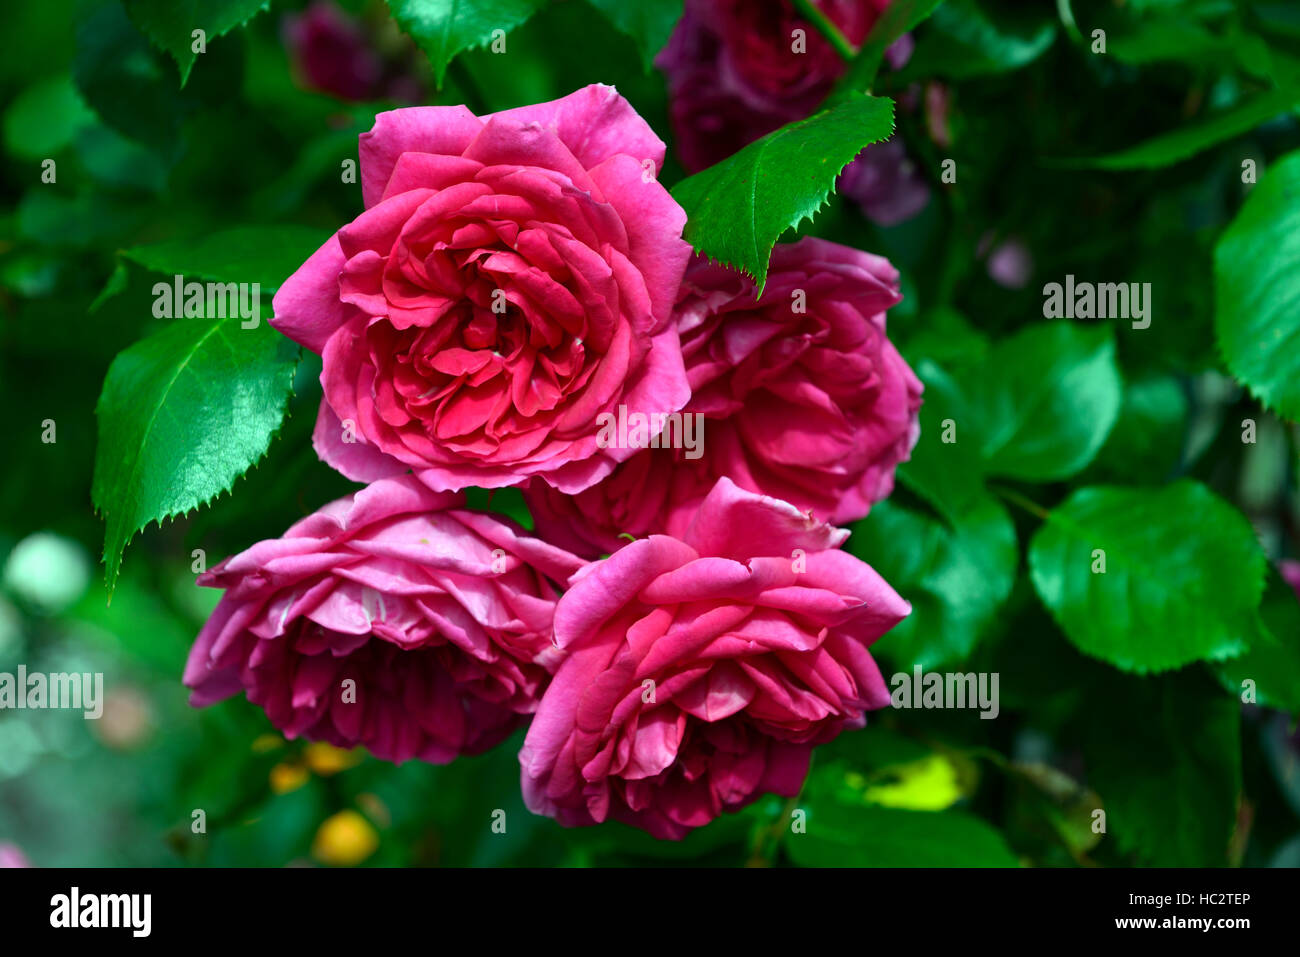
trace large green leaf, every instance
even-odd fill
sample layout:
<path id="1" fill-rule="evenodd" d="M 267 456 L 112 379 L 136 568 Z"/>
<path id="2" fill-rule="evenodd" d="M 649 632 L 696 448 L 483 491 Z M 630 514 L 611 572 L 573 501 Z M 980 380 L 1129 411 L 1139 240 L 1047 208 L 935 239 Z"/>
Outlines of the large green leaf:
<path id="1" fill-rule="evenodd" d="M 1241 788 L 1240 705 L 1210 681 L 1197 669 L 1157 678 L 1116 678 L 1105 686 L 1105 701 L 1095 701 L 1084 721 L 1087 729 L 1085 755 L 1089 783 L 1098 793 L 1105 809 L 1107 830 L 1123 850 L 1137 855 L 1139 862 L 1168 867 L 1221 866 L 1226 863 L 1227 847 L 1235 822 L 1238 795 Z"/>
<path id="2" fill-rule="evenodd" d="M 262 457 L 283 419 L 300 349 L 264 322 L 245 330 L 237 317 L 228 319 L 180 319 L 120 353 L 110 366 L 96 412 L 100 423 L 91 497 L 106 521 L 104 557 L 110 590 L 116 579 L 123 549 L 138 530 L 205 504 L 231 487 L 235 480 Z"/>
<path id="3" fill-rule="evenodd" d="M 1167 166 L 1189 158 L 1206 149 L 1247 132 L 1264 122 L 1294 107 L 1300 100 L 1300 90 L 1279 89 L 1262 93 L 1231 108 L 1211 115 L 1191 124 L 1154 137 L 1131 148 L 1099 157 L 1059 161 L 1064 165 L 1115 170 L 1152 169 Z"/>
<path id="4" fill-rule="evenodd" d="M 667 43 L 683 11 L 683 0 L 637 0 L 629 3 L 625 0 L 587 0 L 597 9 L 619 30 L 632 38 L 636 44 L 646 70 L 649 71 L 657 54 Z"/>
<path id="5" fill-rule="evenodd" d="M 274 291 L 330 237 L 327 231 L 297 225 L 237 227 L 190 239 L 166 241 L 124 250 L 122 256 L 150 270 L 169 275 L 182 275 L 186 278 L 222 282 L 258 282 L 262 291 Z"/>
<path id="6" fill-rule="evenodd" d="M 1117 418 L 1123 395 L 1109 326 L 1050 322 L 1032 324 L 1008 339 L 998 342 L 978 369 L 962 378 L 967 383 L 987 474 L 1033 481 L 1064 479 L 1086 466 L 1100 450 Z"/>
<path id="7" fill-rule="evenodd" d="M 951 526 L 887 501 L 876 504 L 867 518 L 856 524 L 846 547 L 878 572 L 913 606 L 912 613 L 876 646 L 892 661 L 908 667 L 919 664 L 925 669 L 965 660 L 1013 586 L 1018 559 L 1016 532 L 1007 511 L 997 502 L 986 496 L 967 504 L 958 520 Z"/>
<path id="8" fill-rule="evenodd" d="M 1295 591 L 1274 568 L 1270 568 L 1261 608 L 1264 629 L 1254 639 L 1248 652 L 1239 657 L 1217 664 L 1216 670 L 1225 686 L 1234 694 L 1240 696 L 1246 688 L 1245 682 L 1252 681 L 1258 703 L 1284 710 L 1292 714 L 1300 714 L 1300 604 Z"/>
<path id="9" fill-rule="evenodd" d="M 1159 672 L 1204 659 L 1219 660 L 1243 653 L 1260 630 L 1258 611 L 1265 575 L 1265 559 L 1247 519 L 1199 483 L 1185 479 L 1160 489 L 1137 489 L 1099 486 L 1080 489 L 1051 513 L 1030 544 L 1029 561 L 1032 579 L 1038 593 L 1068 637 L 1081 650 L 1126 671 Z"/>
<path id="10" fill-rule="evenodd" d="M 814 216 L 833 189 L 836 177 L 867 145 L 888 138 L 893 132 L 893 101 L 854 93 L 833 107 L 768 134 L 727 159 L 678 183 L 671 193 L 689 214 L 684 236 L 699 251 L 713 259 L 735 267 L 754 277 L 761 293 L 772 247 L 783 232 Z"/>
<path id="11" fill-rule="evenodd" d="M 202 30 L 204 45 L 243 24 L 262 10 L 270 8 L 270 0 L 122 0 L 130 18 L 152 41 L 175 59 L 180 73 L 181 85 L 185 85 L 197 57 L 195 30 Z"/>
<path id="12" fill-rule="evenodd" d="M 433 67 L 436 83 L 441 87 L 448 65 L 462 51 L 491 44 L 495 30 L 506 33 L 523 23 L 545 4 L 545 0 L 389 0 L 389 6 L 394 18 L 403 29 L 412 36 L 429 58 Z"/>
<path id="13" fill-rule="evenodd" d="M 982 820 L 964 812 L 951 810 L 936 812 L 903 810 L 866 804 L 854 806 L 829 797 L 807 804 L 806 834 L 787 830 L 784 844 L 791 857 L 798 865 L 814 867 L 1016 867 L 1019 863 L 998 832 Z"/>
<path id="14" fill-rule="evenodd" d="M 1292 152 L 1267 169 L 1230 226 L 1221 237 L 1215 251 L 1215 328 L 1220 349 L 1229 370 L 1266 404 L 1290 420 L 1300 419 L 1300 152 Z"/>

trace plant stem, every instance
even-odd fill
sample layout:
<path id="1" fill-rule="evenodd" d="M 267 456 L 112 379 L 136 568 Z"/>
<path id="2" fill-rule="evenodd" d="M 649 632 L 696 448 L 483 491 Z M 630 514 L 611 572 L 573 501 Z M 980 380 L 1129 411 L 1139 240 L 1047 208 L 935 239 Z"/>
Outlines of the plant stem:
<path id="1" fill-rule="evenodd" d="M 817 30 L 834 48 L 841 58 L 847 62 L 852 61 L 856 52 L 845 36 L 823 11 L 810 0 L 793 0 L 794 5 L 802 17 L 810 22 Z"/>
<path id="2" fill-rule="evenodd" d="M 1044 521 L 1049 520 L 1050 512 L 1028 498 L 1013 490 L 998 486 L 990 486 L 990 489 L 1007 501 L 1019 506 Z"/>

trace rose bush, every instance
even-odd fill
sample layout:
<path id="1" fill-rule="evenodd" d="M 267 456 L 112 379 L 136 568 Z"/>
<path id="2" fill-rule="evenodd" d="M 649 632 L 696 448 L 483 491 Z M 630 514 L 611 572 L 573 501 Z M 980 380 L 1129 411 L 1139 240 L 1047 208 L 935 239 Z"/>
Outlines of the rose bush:
<path id="1" fill-rule="evenodd" d="M 690 395 L 670 311 L 690 252 L 681 235 L 685 214 L 653 176 L 663 162 L 664 144 L 613 87 L 591 85 L 557 101 L 476 117 L 462 106 L 419 107 L 381 113 L 359 144 L 365 212 L 328 241 L 281 287 L 274 299 L 276 329 L 323 356 L 323 399 L 314 440 L 322 459 L 356 481 L 370 481 L 414 469 L 439 488 L 500 487 L 538 476 L 566 492 L 578 492 L 606 475 L 629 452 L 597 447 L 595 418 L 620 406 L 645 414 L 679 410 Z"/>
<path id="2" fill-rule="evenodd" d="M 579 573 L 555 610 L 555 641 L 568 654 L 543 698 L 519 756 L 527 807 L 572 826 L 613 819 L 639 826 L 657 837 L 677 839 L 725 812 L 737 810 L 763 793 L 797 794 L 807 772 L 812 747 L 865 722 L 865 712 L 889 704 L 889 692 L 867 648 L 908 614 L 910 607 L 864 562 L 838 549 L 848 533 L 814 521 L 786 503 L 745 491 L 721 478 L 680 537 L 657 535 L 637 541 Z"/>
<path id="3" fill-rule="evenodd" d="M 577 558 L 525 534 L 498 516 L 465 510 L 458 494 L 432 491 L 410 476 L 381 480 L 302 519 L 278 539 L 260 542 L 199 577 L 200 584 L 227 590 L 192 648 L 184 677 L 196 706 L 211 704 L 243 690 L 289 738 L 302 736 L 344 747 L 363 745 L 380 758 L 395 761 L 417 758 L 440 764 L 497 744 L 535 709 L 540 692 L 560 657 L 550 641 L 556 586 L 582 565 Z"/>
<path id="4" fill-rule="evenodd" d="M 920 382 L 886 336 L 885 311 L 899 301 L 896 270 L 883 258 L 814 238 L 775 246 L 764 294 L 756 300 L 754 283 L 739 273 L 698 257 L 688 270 L 675 312 L 693 395 L 685 411 L 705 417 L 700 458 L 690 459 L 679 449 L 645 449 L 617 468 L 610 477 L 576 496 L 565 496 L 537 482 L 525 493 L 540 530 L 553 541 L 592 557 L 624 544 L 620 534 L 683 533 L 695 508 L 721 476 L 749 490 L 782 499 L 835 524 L 858 520 L 892 491 L 895 466 L 908 456 L 919 435 Z"/>

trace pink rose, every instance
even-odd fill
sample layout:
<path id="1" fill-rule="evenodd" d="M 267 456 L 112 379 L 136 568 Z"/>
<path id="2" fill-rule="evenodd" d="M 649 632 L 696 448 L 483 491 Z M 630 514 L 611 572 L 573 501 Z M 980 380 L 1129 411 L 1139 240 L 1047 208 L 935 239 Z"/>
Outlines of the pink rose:
<path id="1" fill-rule="evenodd" d="M 768 791 L 793 797 L 806 777 L 812 746 L 865 723 L 864 711 L 887 706 L 890 695 L 867 647 L 907 615 L 911 608 L 868 565 L 837 548 L 849 533 L 810 520 L 788 504 L 746 492 L 720 479 L 681 538 L 655 535 L 635 542 L 579 573 L 555 610 L 555 642 L 568 653 L 543 698 L 520 755 L 526 806 L 572 827 L 614 818 L 644 829 L 659 838 L 678 839 L 722 813 L 736 810 Z"/>
<path id="2" fill-rule="evenodd" d="M 550 639 L 556 593 L 549 580 L 563 583 L 582 563 L 569 554 L 523 534 L 515 525 L 494 515 L 460 509 L 461 496 L 428 489 L 410 476 L 378 481 L 298 522 L 280 539 L 260 542 L 199 577 L 199 584 L 227 589 L 191 651 L 184 678 L 198 707 L 243 691 L 290 737 L 302 736 L 344 747 L 363 745 L 379 758 L 400 762 L 414 757 L 437 763 L 487 749 L 509 734 L 532 710 L 559 656 Z"/>
<path id="3" fill-rule="evenodd" d="M 703 415 L 703 439 L 693 460 L 684 449 L 642 450 L 597 486 L 569 498 L 536 483 L 525 492 L 541 535 L 588 557 L 610 552 L 626 542 L 618 536 L 663 532 L 680 536 L 699 502 L 722 476 L 745 489 L 779 498 L 836 525 L 859 519 L 892 491 L 896 465 L 907 458 L 918 437 L 922 385 L 885 335 L 885 310 L 899 301 L 896 272 L 885 259 L 812 237 L 774 248 L 764 295 L 756 303 L 751 279 L 701 258 L 689 268 L 675 312 L 693 395 L 684 413 Z"/>
<path id="4" fill-rule="evenodd" d="M 670 116 L 683 166 L 693 172 L 711 165 L 780 126 L 810 115 L 825 99 L 846 67 L 844 61 L 812 24 L 800 17 L 791 0 L 689 0 L 668 45 L 655 60 L 668 77 Z M 854 47 L 862 42 L 890 0 L 814 0 Z M 795 30 L 802 30 L 803 50 L 797 49 Z"/>
<path id="5" fill-rule="evenodd" d="M 477 117 L 463 107 L 422 107 L 383 112 L 360 142 L 362 191 L 367 210 L 323 245 L 275 295 L 275 327 L 322 356 L 324 397 L 314 439 L 320 457 L 350 478 L 364 482 L 414 469 L 434 488 L 505 487 L 537 475 L 566 492 L 580 491 L 608 473 L 628 452 L 598 448 L 596 417 L 621 405 L 650 414 L 678 411 L 690 395 L 670 309 L 691 250 L 680 237 L 686 214 L 653 177 L 663 161 L 664 144 L 611 86 L 592 85 L 554 102 Z"/>

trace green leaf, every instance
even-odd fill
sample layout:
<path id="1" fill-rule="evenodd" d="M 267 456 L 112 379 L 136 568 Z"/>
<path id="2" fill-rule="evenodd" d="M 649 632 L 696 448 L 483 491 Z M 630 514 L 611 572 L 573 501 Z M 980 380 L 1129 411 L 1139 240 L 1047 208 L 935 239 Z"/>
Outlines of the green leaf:
<path id="1" fill-rule="evenodd" d="M 1096 474 L 1133 484 L 1162 484 L 1180 462 L 1187 428 L 1189 402 L 1186 393 L 1179 380 L 1167 376 L 1147 378 L 1127 384 L 1120 412 L 1115 426 L 1092 466 Z"/>
<path id="2" fill-rule="evenodd" d="M 132 248 L 121 252 L 122 256 L 150 270 L 168 275 L 182 275 L 186 278 L 225 282 L 258 282 L 263 291 L 274 291 L 330 237 L 327 231 L 296 225 L 238 227 L 191 239 L 168 241 Z"/>
<path id="3" fill-rule="evenodd" d="M 982 464 L 978 439 L 959 430 L 958 422 L 971 422 L 969 401 L 953 378 L 932 361 L 923 360 L 914 367 L 925 386 L 924 399 L 920 412 L 920 434 L 908 461 L 900 465 L 897 474 L 901 482 L 924 498 L 939 511 L 950 524 L 956 524 L 972 505 L 985 496 Z"/>
<path id="4" fill-rule="evenodd" d="M 876 504 L 868 517 L 855 525 L 846 548 L 878 571 L 913 606 L 912 613 L 883 639 L 875 649 L 907 668 L 919 664 L 926 670 L 966 659 L 1012 589 L 1018 562 L 1017 540 L 1014 527 L 1004 507 L 986 495 L 968 505 L 952 527 L 889 501 Z"/>
<path id="5" fill-rule="evenodd" d="M 934 11 L 923 36 L 919 38 L 912 58 L 898 76 L 898 83 L 936 76 L 961 79 L 1016 70 L 1036 60 L 1051 46 L 1056 36 L 1056 21 L 1028 5 L 994 7 L 974 0 L 948 0 Z"/>
<path id="6" fill-rule="evenodd" d="M 1211 115 L 1185 127 L 1153 137 L 1133 147 L 1100 157 L 1071 159 L 1055 161 L 1056 165 L 1113 170 L 1154 169 L 1171 165 L 1189 158 L 1204 150 L 1247 132 L 1264 122 L 1294 107 L 1300 100 L 1300 91 L 1279 89 L 1262 93 L 1231 108 Z"/>
<path id="7" fill-rule="evenodd" d="M 896 41 L 930 16 L 944 0 L 894 0 L 884 10 L 876 21 L 839 85 L 837 95 L 842 95 L 850 91 L 866 91 L 871 89 L 887 49 Z"/>
<path id="8" fill-rule="evenodd" d="M 678 183 L 671 193 L 689 214 L 684 236 L 698 251 L 719 262 L 736 267 L 755 278 L 761 294 L 771 251 L 780 234 L 812 217 L 825 202 L 839 173 L 869 144 L 888 138 L 893 132 L 893 101 L 855 93 L 834 107 L 770 133 L 729 158 Z"/>
<path id="9" fill-rule="evenodd" d="M 654 58 L 667 43 L 683 11 L 683 0 L 640 0 L 630 3 L 625 0 L 587 0 L 598 10 L 620 31 L 631 37 L 635 41 L 647 73 L 652 68 Z"/>
<path id="10" fill-rule="evenodd" d="M 107 523 L 104 556 L 110 591 L 116 581 L 122 552 L 133 536 L 148 524 L 188 512 L 214 499 L 262 457 L 283 420 L 300 349 L 264 322 L 246 330 L 238 319 L 180 319 L 118 354 L 110 366 L 96 410 L 99 427 L 91 497 Z"/>
<path id="11" fill-rule="evenodd" d="M 1255 638 L 1249 650 L 1241 656 L 1218 664 L 1216 670 L 1225 687 L 1236 696 L 1244 693 L 1246 680 L 1253 682 L 1258 703 L 1300 715 L 1300 604 L 1295 591 L 1281 576 L 1275 568 L 1270 567 L 1261 607 L 1264 628 Z"/>
<path id="12" fill-rule="evenodd" d="M 1124 678 L 1107 683 L 1104 700 L 1088 711 L 1085 756 L 1089 782 L 1105 805 L 1107 831 L 1125 852 L 1136 854 L 1142 863 L 1171 867 L 1220 866 L 1226 864 L 1227 846 L 1235 824 L 1237 799 L 1241 788 L 1240 711 L 1238 701 L 1222 692 L 1197 669 L 1158 678 Z"/>
<path id="13" fill-rule="evenodd" d="M 271 0 L 122 0 L 129 17 L 152 42 L 172 56 L 178 65 L 181 87 L 185 85 L 197 57 L 194 48 L 197 40 L 193 31 L 202 30 L 204 45 L 244 24 L 259 12 L 269 8 Z"/>
<path id="14" fill-rule="evenodd" d="M 492 42 L 495 30 L 506 33 L 522 24 L 544 5 L 545 0 L 389 0 L 389 6 L 394 18 L 404 31 L 411 35 L 428 56 L 433 67 L 436 84 L 441 88 L 448 65 L 462 51 L 487 45 Z"/>
<path id="15" fill-rule="evenodd" d="M 787 827 L 783 844 L 796 864 L 811 867 L 1017 867 L 1018 861 L 998 832 L 981 819 L 960 811 L 913 811 L 869 805 L 856 806 L 829 799 L 807 802 L 806 833 L 798 833 Z"/>
<path id="16" fill-rule="evenodd" d="M 131 138 L 170 157 L 176 154 L 185 106 L 170 65 L 162 54 L 156 52 L 130 21 L 119 3 L 105 3 L 94 10 L 77 26 L 77 49 L 73 72 L 77 87 L 85 101 L 105 123 Z"/>
<path id="17" fill-rule="evenodd" d="M 4 141 L 6 149 L 14 156 L 38 160 L 52 157 L 71 142 L 79 130 L 94 123 L 96 117 L 86 105 L 68 76 L 58 76 L 35 83 L 17 96 L 4 112 Z"/>
<path id="18" fill-rule="evenodd" d="M 1032 324 L 1008 339 L 997 342 L 980 368 L 962 377 L 966 381 L 987 474 L 1033 481 L 1049 481 L 1068 477 L 1086 466 L 1101 448 L 1117 418 L 1122 399 L 1122 387 L 1116 364 L 1113 338 L 1109 326 L 1050 322 Z"/>
<path id="19" fill-rule="evenodd" d="M 1219 347 L 1229 370 L 1268 406 L 1289 420 L 1300 420 L 1300 152 L 1292 152 L 1277 162 L 1264 173 L 1215 249 L 1215 329 Z"/>
<path id="20" fill-rule="evenodd" d="M 1052 512 L 1032 540 L 1029 551 L 1031 577 L 1040 597 L 1072 642 L 1082 651 L 1126 671 L 1163 672 L 1199 660 L 1220 660 L 1243 653 L 1259 631 L 1258 610 L 1264 582 L 1265 560 L 1248 520 L 1198 482 L 1183 480 L 1156 490 L 1097 486 L 1080 489 Z"/>

